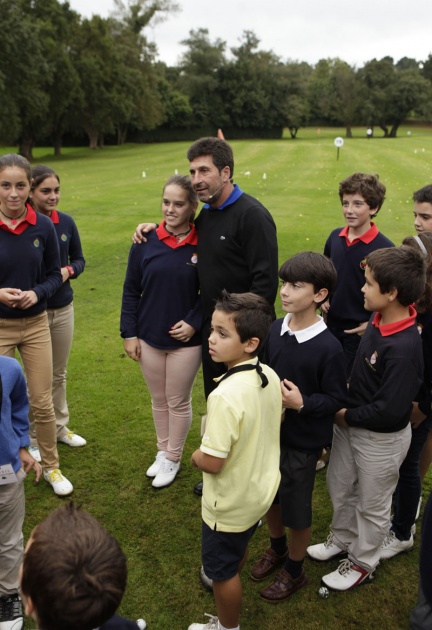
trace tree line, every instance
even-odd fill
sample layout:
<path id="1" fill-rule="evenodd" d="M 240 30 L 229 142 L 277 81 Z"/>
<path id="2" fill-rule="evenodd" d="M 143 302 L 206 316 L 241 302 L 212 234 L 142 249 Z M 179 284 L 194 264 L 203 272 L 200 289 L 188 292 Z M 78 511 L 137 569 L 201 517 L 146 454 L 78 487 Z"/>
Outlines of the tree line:
<path id="1" fill-rule="evenodd" d="M 284 61 L 271 51 L 261 50 L 258 37 L 251 31 L 244 31 L 237 46 L 229 50 L 222 39 L 211 40 L 207 29 L 192 30 L 182 44 L 185 50 L 177 66 L 171 67 L 157 59 L 157 49 L 144 35 L 145 28 L 176 12 L 179 6 L 172 0 L 115 0 L 116 10 L 109 19 L 98 16 L 86 19 L 58 0 L 0 0 L 2 34 L 0 41 L 0 142 L 18 145 L 20 153 L 31 159 L 33 147 L 38 143 L 50 143 L 58 156 L 65 139 L 87 137 L 90 148 L 102 146 L 107 138 L 114 142 L 190 139 L 222 128 L 228 137 L 281 137 L 284 128 L 288 128 L 294 139 L 300 127 L 313 124 L 345 126 L 348 137 L 354 124 L 381 129 L 384 137 L 395 137 L 400 124 L 409 117 L 432 119 L 432 54 L 423 62 L 405 57 L 396 62 L 390 57 L 371 60 L 358 69 L 339 59 L 323 59 L 314 65 L 299 61 Z"/>

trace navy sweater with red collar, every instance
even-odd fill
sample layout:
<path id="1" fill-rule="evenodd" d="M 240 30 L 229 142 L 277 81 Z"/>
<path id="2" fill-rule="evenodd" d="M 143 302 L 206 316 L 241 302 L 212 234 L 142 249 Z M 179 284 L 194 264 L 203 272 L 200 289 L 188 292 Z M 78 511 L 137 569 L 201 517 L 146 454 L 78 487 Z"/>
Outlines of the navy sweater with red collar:
<path id="1" fill-rule="evenodd" d="M 359 346 L 353 367 L 348 395 L 348 407 L 345 417 L 348 426 L 362 428 L 382 433 L 399 431 L 406 427 L 410 419 L 412 404 L 423 381 L 423 362 L 421 338 L 415 322 L 416 312 L 410 307 L 410 317 L 395 324 L 384 326 L 379 326 L 380 316 L 378 312 L 369 322 Z"/>
<path id="2" fill-rule="evenodd" d="M 71 303 L 73 299 L 73 290 L 70 281 L 75 279 L 84 271 L 85 265 L 80 238 L 77 227 L 73 219 L 70 215 L 54 210 L 50 217 L 56 231 L 60 252 L 60 259 L 61 267 L 70 266 L 73 271 L 73 275 L 63 283 L 59 290 L 48 300 L 48 309 L 55 309 L 64 307 Z"/>
<path id="3" fill-rule="evenodd" d="M 0 288 L 10 288 L 19 289 L 23 291 L 32 290 L 36 293 L 38 300 L 36 304 L 25 310 L 12 308 L 0 303 L 0 318 L 13 319 L 31 317 L 39 314 L 47 309 L 47 300 L 61 287 L 62 283 L 58 241 L 52 221 L 47 217 L 36 212 L 27 204 L 27 219 L 17 226 L 16 231 L 11 231 L 0 220 Z"/>

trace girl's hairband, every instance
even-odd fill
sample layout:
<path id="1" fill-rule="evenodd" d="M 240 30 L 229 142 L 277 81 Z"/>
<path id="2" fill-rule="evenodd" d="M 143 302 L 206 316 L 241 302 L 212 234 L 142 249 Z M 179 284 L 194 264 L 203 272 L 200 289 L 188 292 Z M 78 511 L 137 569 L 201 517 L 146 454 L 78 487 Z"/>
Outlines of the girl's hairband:
<path id="1" fill-rule="evenodd" d="M 429 256 L 428 255 L 427 251 L 424 244 L 418 235 L 417 234 L 414 238 L 419 246 L 420 249 L 425 257 Z"/>

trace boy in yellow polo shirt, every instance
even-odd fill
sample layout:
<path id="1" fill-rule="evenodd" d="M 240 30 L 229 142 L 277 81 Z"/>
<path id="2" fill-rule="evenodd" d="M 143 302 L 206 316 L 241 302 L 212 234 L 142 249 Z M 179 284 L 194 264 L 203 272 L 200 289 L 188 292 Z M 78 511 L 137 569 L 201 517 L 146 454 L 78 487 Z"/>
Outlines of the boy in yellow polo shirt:
<path id="1" fill-rule="evenodd" d="M 272 308 L 265 299 L 252 293 L 229 294 L 225 290 L 217 303 L 213 314 L 209 339 L 209 352 L 214 362 L 225 363 L 228 370 L 218 381 L 218 386 L 208 397 L 206 426 L 201 445 L 192 455 L 191 464 L 204 473 L 202 508 L 202 557 L 205 574 L 213 581 L 213 589 L 218 617 L 212 616 L 207 624 L 193 623 L 188 630 L 238 630 L 242 595 L 242 589 L 239 572 L 246 558 L 248 543 L 256 528 L 260 518 L 271 505 L 279 485 L 280 429 L 282 403 L 280 381 L 273 369 L 259 363 L 257 357 L 268 334 L 272 321 Z"/>

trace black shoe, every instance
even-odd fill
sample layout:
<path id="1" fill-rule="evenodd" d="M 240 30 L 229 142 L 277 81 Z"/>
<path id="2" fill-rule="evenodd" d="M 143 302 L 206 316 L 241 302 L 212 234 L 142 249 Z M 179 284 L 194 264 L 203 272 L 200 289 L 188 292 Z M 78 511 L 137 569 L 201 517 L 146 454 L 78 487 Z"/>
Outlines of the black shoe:
<path id="1" fill-rule="evenodd" d="M 23 613 L 21 600 L 18 593 L 11 595 L 0 596 L 0 624 L 2 628 L 12 628 L 15 630 L 21 630 L 24 625 Z"/>
<path id="2" fill-rule="evenodd" d="M 203 488 L 203 481 L 200 481 L 194 486 L 193 491 L 197 496 L 202 496 Z"/>

